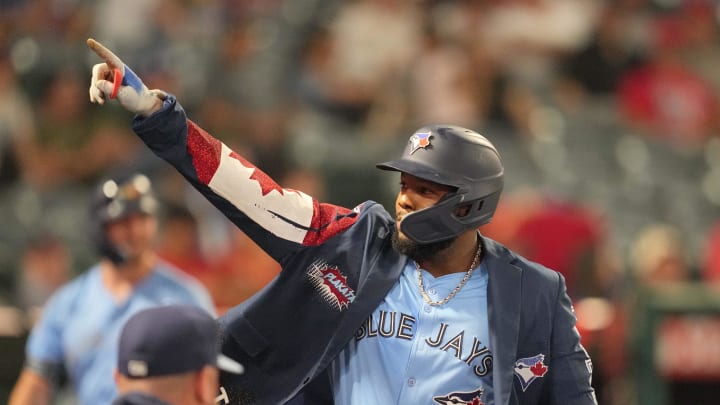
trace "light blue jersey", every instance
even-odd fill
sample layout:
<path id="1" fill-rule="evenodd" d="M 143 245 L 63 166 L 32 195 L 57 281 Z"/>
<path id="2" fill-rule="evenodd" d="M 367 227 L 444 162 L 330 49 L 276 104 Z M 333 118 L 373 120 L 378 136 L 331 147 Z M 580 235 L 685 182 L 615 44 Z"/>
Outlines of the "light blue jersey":
<path id="1" fill-rule="evenodd" d="M 117 393 L 112 373 L 116 366 L 117 348 L 120 330 L 129 317 L 140 310 L 153 306 L 181 303 L 199 306 L 214 315 L 214 307 L 210 296 L 201 284 L 165 263 L 161 263 L 155 267 L 150 275 L 137 286 L 125 302 L 116 303 L 102 283 L 100 265 L 95 266 L 59 290 L 45 305 L 43 315 L 31 332 L 26 349 L 28 366 L 42 375 L 52 379 L 52 371 L 64 366 L 74 386 L 80 404 L 91 405 L 110 403 Z"/>
<path id="2" fill-rule="evenodd" d="M 492 356 L 489 341 L 487 310 L 487 271 L 483 265 L 479 266 L 468 281 L 450 301 L 440 306 L 429 306 L 419 292 L 417 273 L 414 262 L 408 261 L 399 280 L 373 314 L 357 332 L 354 338 L 331 365 L 330 372 L 336 404 L 344 405 L 359 404 L 410 404 L 417 405 L 444 404 L 493 404 L 492 374 Z M 456 273 L 435 278 L 423 269 L 423 281 L 426 291 L 433 301 L 443 300 L 459 283 L 466 273 Z"/>

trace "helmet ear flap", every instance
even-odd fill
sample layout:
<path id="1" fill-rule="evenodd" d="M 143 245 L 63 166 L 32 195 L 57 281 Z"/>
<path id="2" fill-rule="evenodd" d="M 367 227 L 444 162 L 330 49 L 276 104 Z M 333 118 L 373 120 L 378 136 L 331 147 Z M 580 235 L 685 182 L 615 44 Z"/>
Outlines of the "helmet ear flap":
<path id="1" fill-rule="evenodd" d="M 449 239 L 460 234 L 465 231 L 475 229 L 491 220 L 500 197 L 501 190 L 486 197 L 466 202 L 462 200 L 466 197 L 461 194 L 454 194 L 449 198 L 445 199 L 430 207 L 406 215 L 400 223 L 400 230 L 409 238 L 420 244 L 426 244 L 438 242 Z"/>
<path id="2" fill-rule="evenodd" d="M 400 229 L 402 233 L 415 242 L 422 244 L 428 244 L 446 240 L 455 235 L 459 222 L 451 215 L 458 203 L 462 201 L 462 195 L 455 195 L 445 200 L 442 200 L 433 206 L 416 211 L 406 215 L 400 222 Z"/>
<path id="3" fill-rule="evenodd" d="M 433 243 L 449 239 L 472 227 L 472 211 L 476 204 L 472 202 L 463 202 L 466 195 L 451 193 L 432 206 L 416 211 L 405 216 L 400 223 L 400 230 L 409 238 L 421 244 Z"/>

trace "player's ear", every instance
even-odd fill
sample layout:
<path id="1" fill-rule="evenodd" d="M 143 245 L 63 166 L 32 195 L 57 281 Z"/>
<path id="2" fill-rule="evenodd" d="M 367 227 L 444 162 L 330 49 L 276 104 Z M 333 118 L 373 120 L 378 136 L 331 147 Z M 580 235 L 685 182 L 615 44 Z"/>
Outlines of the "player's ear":
<path id="1" fill-rule="evenodd" d="M 123 377 L 118 371 L 116 367 L 113 371 L 113 376 L 116 386 L 117 387 L 119 392 L 123 392 L 123 389 L 124 381 Z"/>
<path id="2" fill-rule="evenodd" d="M 203 367 L 200 371 L 196 373 L 193 383 L 194 385 L 194 394 L 198 403 L 210 405 L 215 404 L 215 399 L 218 391 L 219 383 L 219 372 L 217 368 L 208 365 Z"/>

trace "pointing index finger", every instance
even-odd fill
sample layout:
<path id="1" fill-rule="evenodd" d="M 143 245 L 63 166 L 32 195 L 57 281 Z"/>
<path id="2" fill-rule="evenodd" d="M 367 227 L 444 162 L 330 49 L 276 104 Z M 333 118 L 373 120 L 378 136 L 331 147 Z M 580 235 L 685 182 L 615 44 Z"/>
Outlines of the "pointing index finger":
<path id="1" fill-rule="evenodd" d="M 119 69 L 121 72 L 123 68 L 123 63 L 116 55 L 101 44 L 90 37 L 87 41 L 88 47 L 96 53 L 99 57 L 103 59 L 108 66 L 112 69 Z"/>

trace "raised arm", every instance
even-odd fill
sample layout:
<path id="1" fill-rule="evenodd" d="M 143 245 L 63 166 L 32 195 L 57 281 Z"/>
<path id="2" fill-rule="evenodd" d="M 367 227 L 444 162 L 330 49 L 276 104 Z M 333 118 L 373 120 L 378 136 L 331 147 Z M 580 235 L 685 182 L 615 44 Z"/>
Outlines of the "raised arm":
<path id="1" fill-rule="evenodd" d="M 93 67 L 90 91 L 90 101 L 101 104 L 114 97 L 127 110 L 137 114 L 133 124 L 134 131 L 156 154 L 170 163 L 200 192 L 276 260 L 281 261 L 283 257 L 301 247 L 318 245 L 354 223 L 358 213 L 343 207 L 320 203 L 310 196 L 299 191 L 283 188 L 258 168 L 205 131 L 185 116 L 185 112 L 173 96 L 160 90 L 149 90 L 132 70 L 125 65 L 117 56 L 96 41 L 89 39 L 87 45 L 105 61 Z"/>

